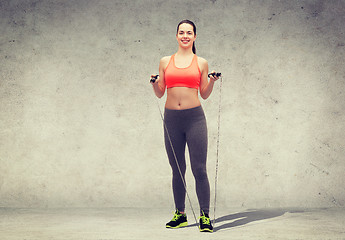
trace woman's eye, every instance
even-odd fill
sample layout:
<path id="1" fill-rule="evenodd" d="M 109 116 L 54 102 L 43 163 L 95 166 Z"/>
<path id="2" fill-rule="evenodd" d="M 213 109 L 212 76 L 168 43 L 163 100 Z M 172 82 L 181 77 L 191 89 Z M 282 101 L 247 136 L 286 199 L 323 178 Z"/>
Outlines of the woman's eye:
<path id="1" fill-rule="evenodd" d="M 188 35 L 193 35 L 193 32 L 186 32 L 187 36 Z M 182 35 L 184 35 L 186 33 L 184 32 L 180 32 L 177 34 Z"/>

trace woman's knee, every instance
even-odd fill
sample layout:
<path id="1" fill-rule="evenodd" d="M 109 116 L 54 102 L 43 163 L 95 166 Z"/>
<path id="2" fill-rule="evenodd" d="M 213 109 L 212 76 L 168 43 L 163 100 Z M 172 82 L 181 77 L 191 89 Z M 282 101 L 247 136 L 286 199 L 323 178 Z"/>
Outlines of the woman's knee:
<path id="1" fill-rule="evenodd" d="M 195 166 L 191 168 L 193 169 L 192 170 L 194 178 L 198 181 L 199 180 L 201 181 L 207 179 L 207 174 L 206 167 L 204 166 Z"/>

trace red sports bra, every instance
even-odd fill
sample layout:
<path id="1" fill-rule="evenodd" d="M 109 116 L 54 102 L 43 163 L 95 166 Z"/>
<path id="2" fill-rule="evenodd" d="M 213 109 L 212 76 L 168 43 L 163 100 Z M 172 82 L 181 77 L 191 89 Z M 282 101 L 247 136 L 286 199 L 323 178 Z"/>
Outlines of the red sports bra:
<path id="1" fill-rule="evenodd" d="M 193 56 L 192 62 L 189 67 L 183 68 L 179 68 L 175 66 L 175 55 L 176 54 L 172 55 L 168 64 L 168 65 L 165 70 L 165 75 L 164 75 L 167 88 L 178 87 L 185 87 L 194 88 L 198 89 L 200 84 L 201 74 L 198 64 L 196 55 Z"/>

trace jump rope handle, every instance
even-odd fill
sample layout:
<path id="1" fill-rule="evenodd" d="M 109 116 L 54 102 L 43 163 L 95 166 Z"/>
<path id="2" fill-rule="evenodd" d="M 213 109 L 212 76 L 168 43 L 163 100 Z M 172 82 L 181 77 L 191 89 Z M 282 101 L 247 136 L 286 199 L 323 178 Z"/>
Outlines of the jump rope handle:
<path id="1" fill-rule="evenodd" d="M 159 75 L 155 75 L 155 76 L 151 78 L 150 83 L 155 83 L 155 82 L 157 79 Z"/>
<path id="2" fill-rule="evenodd" d="M 220 77 L 221 75 L 221 73 L 217 73 L 216 72 L 208 74 L 208 76 L 209 78 L 211 74 L 213 77 Z"/>

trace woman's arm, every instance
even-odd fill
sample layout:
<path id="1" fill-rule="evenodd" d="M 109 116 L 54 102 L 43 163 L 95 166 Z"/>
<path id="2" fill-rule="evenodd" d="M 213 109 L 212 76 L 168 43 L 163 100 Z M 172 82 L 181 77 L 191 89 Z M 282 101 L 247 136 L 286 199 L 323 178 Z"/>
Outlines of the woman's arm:
<path id="1" fill-rule="evenodd" d="M 203 59 L 204 58 L 199 57 L 199 64 L 201 72 L 201 77 L 199 91 L 200 91 L 200 95 L 203 99 L 207 99 L 210 95 L 211 94 L 213 89 L 214 83 L 218 78 L 216 77 L 210 76 L 210 80 L 208 82 L 208 64 L 207 60 Z"/>
<path id="2" fill-rule="evenodd" d="M 158 98 L 160 98 L 164 95 L 166 87 L 164 76 L 165 69 L 170 59 L 169 55 L 168 57 L 164 57 L 160 60 L 159 69 L 159 76 L 155 82 L 153 83 L 152 84 L 155 94 Z M 153 76 L 154 75 L 150 76 L 153 77 Z"/>

